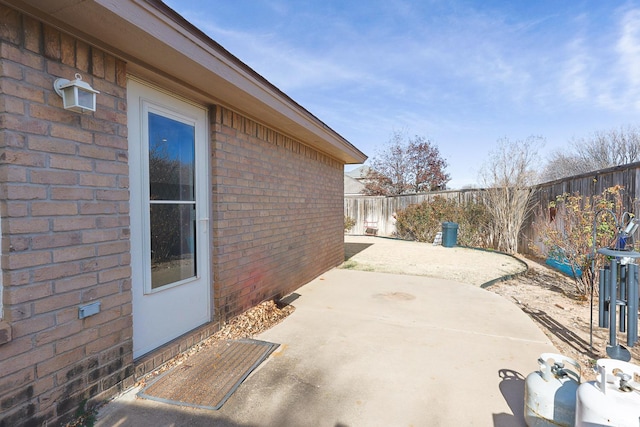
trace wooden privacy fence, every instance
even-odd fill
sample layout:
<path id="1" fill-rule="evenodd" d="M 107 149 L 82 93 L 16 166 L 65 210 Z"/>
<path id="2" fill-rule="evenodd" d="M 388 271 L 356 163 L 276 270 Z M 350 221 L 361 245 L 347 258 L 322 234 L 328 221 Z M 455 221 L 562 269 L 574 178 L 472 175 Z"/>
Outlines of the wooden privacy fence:
<path id="1" fill-rule="evenodd" d="M 433 200 L 437 196 L 455 200 L 459 203 L 464 203 L 468 201 L 477 201 L 482 190 L 474 189 L 466 190 L 449 190 L 418 194 L 404 195 L 389 197 L 380 196 L 346 195 L 344 201 L 344 215 L 354 219 L 355 225 L 347 234 L 355 235 L 372 234 L 371 230 L 375 227 L 378 235 L 385 236 L 393 236 L 396 231 L 394 213 L 405 209 L 411 205 Z"/>
<path id="2" fill-rule="evenodd" d="M 531 203 L 531 212 L 522 226 L 518 251 L 524 254 L 532 254 L 531 243 L 535 244 L 538 240 L 532 225 L 534 220 L 535 212 L 539 209 L 548 209 L 550 202 L 556 200 L 557 196 L 565 194 L 579 194 L 586 197 L 602 194 L 605 189 L 618 185 L 624 187 L 624 209 L 638 216 L 640 207 L 637 201 L 640 200 L 640 189 L 638 185 L 640 174 L 640 162 L 628 164 L 574 176 L 553 181 L 536 186 Z"/>
<path id="3" fill-rule="evenodd" d="M 525 254 L 532 254 L 531 243 L 535 243 L 537 239 L 532 225 L 534 217 L 533 213 L 540 208 L 547 209 L 550 202 L 555 200 L 557 196 L 564 194 L 573 194 L 578 193 L 584 196 L 591 196 L 601 194 L 605 189 L 619 184 L 625 188 L 625 210 L 640 216 L 640 185 L 640 162 L 629 164 L 596 171 L 537 185 L 531 201 L 531 214 L 527 218 L 521 229 L 518 252 Z M 377 230 L 377 234 L 383 236 L 393 236 L 395 231 L 395 221 L 393 214 L 411 205 L 433 200 L 437 196 L 453 199 L 461 203 L 480 200 L 483 189 L 469 189 L 465 190 L 451 190 L 391 197 L 355 195 L 345 195 L 344 204 L 344 214 L 355 220 L 355 226 L 346 233 L 354 235 L 365 235 L 365 224 L 370 228 L 374 225 Z"/>

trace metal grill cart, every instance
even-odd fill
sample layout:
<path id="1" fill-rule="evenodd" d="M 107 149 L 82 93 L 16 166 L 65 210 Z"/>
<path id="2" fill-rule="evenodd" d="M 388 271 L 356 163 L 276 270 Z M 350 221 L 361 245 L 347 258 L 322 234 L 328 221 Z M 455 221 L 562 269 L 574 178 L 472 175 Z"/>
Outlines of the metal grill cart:
<path id="1" fill-rule="evenodd" d="M 598 327 L 609 328 L 609 344 L 606 350 L 607 354 L 610 358 L 628 362 L 632 358 L 629 350 L 618 343 L 617 338 L 617 330 L 627 334 L 626 345 L 631 348 L 638 342 L 638 306 L 639 300 L 637 259 L 640 258 L 640 252 L 635 251 L 633 247 L 633 235 L 637 231 L 640 221 L 627 212 L 623 214 L 619 223 L 612 210 L 605 209 L 598 212 L 594 218 L 593 233 L 593 247 L 596 247 L 596 231 L 597 221 L 601 213 L 609 213 L 614 219 L 616 223 L 616 236 L 613 244 L 609 247 L 597 249 L 597 253 L 606 256 L 610 263 L 599 270 L 599 310 Z M 591 290 L 591 308 L 593 313 L 593 287 L 592 283 Z M 592 321 L 590 341 L 592 346 L 593 338 Z M 593 269 L 595 260 L 591 260 Z"/>

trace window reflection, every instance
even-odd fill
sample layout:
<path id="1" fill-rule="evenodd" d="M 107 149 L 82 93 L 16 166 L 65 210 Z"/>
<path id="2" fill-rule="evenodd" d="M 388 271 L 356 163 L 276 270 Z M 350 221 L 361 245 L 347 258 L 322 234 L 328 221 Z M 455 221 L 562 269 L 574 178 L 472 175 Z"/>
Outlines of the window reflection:
<path id="1" fill-rule="evenodd" d="M 195 131 L 194 127 L 153 113 L 149 113 L 149 164 L 150 196 L 151 200 L 174 200 L 191 201 L 195 200 L 194 183 L 194 165 L 195 161 L 194 148 L 194 141 Z"/>
<path id="2" fill-rule="evenodd" d="M 189 204 L 152 204 L 150 208 L 151 230 L 151 255 L 152 289 L 189 278 L 196 275 L 195 249 L 196 239 L 195 226 L 196 226 L 194 205 Z"/>
<path id="3" fill-rule="evenodd" d="M 149 138 L 149 203 L 151 242 L 151 268 L 152 290 L 160 287 L 196 276 L 196 231 L 195 174 L 195 127 L 187 124 L 150 112 L 148 116 Z"/>

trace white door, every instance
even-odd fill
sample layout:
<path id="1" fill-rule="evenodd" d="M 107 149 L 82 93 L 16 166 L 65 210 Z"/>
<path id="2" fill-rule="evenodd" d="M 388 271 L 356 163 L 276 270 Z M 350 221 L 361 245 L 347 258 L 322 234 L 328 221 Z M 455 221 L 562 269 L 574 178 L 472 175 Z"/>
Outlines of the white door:
<path id="1" fill-rule="evenodd" d="M 207 110 L 132 79 L 128 81 L 128 124 L 130 167 L 133 318 L 133 358 L 141 356 L 188 331 L 209 321 L 211 316 L 208 227 L 208 173 Z"/>

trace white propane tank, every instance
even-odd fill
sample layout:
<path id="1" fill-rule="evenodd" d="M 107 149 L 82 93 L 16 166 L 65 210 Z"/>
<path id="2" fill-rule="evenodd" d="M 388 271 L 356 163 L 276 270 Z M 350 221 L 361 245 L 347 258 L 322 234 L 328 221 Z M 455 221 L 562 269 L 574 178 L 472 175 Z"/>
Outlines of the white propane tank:
<path id="1" fill-rule="evenodd" d="M 640 423 L 640 367 L 627 362 L 610 359 L 599 359 L 597 362 L 598 380 L 586 382 L 579 387 L 577 393 L 576 418 L 576 427 L 596 426 L 638 427 Z"/>
<path id="2" fill-rule="evenodd" d="M 540 369 L 529 374 L 525 381 L 525 402 L 524 415 L 527 426 L 531 427 L 554 426 L 564 426 L 573 427 L 575 419 L 576 391 L 580 383 L 581 368 L 578 362 L 573 359 L 559 354 L 549 353 L 543 353 L 538 360 Z"/>

